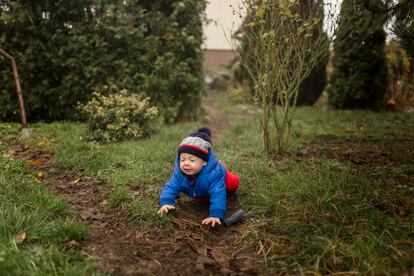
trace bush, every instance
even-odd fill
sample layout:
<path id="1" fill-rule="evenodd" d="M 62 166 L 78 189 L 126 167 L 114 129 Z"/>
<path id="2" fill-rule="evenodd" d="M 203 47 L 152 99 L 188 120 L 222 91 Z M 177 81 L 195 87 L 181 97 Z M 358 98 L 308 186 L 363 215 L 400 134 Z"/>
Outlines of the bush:
<path id="1" fill-rule="evenodd" d="M 386 45 L 387 62 L 389 83 L 388 92 L 388 98 L 394 101 L 397 107 L 402 108 L 409 106 L 414 106 L 414 78 L 412 68 L 414 68 L 411 61 L 404 48 L 399 47 L 395 41 L 391 41 Z"/>
<path id="2" fill-rule="evenodd" d="M 181 119 L 193 119 L 198 115 L 203 87 L 202 58 L 202 17 L 206 0 L 114 1 L 110 0 L 94 1 L 75 0 L 59 2 L 52 0 L 32 1 L 17 0 L 0 2 L 0 47 L 15 57 L 19 71 L 26 102 L 29 121 L 44 120 L 48 121 L 73 119 L 78 101 L 84 104 L 91 99 L 93 90 L 106 94 L 115 93 L 121 89 L 132 91 L 139 91 L 151 98 L 152 104 L 157 106 L 169 123 Z M 18 120 L 18 108 L 11 68 L 7 61 L 0 58 L 0 120 Z"/>
<path id="3" fill-rule="evenodd" d="M 88 127 L 90 134 L 88 138 L 92 140 L 105 142 L 120 141 L 133 138 L 138 138 L 147 137 L 159 128 L 161 120 L 159 113 L 158 108 L 149 105 L 150 98 L 139 94 L 129 94 L 125 89 L 118 93 L 107 96 L 102 95 L 94 91 L 92 98 L 87 104 L 79 106 L 81 113 L 86 116 Z"/>
<path id="4" fill-rule="evenodd" d="M 341 9 L 340 20 L 338 28 L 338 40 L 346 42 L 335 45 L 333 61 L 333 72 L 330 79 L 329 103 L 336 108 L 361 108 L 380 109 L 385 107 L 385 98 L 387 86 L 387 73 L 384 49 L 386 36 L 383 26 L 385 21 L 385 17 L 383 5 L 380 0 L 360 1 L 346 0 L 342 2 Z M 354 24 L 355 28 L 349 29 L 348 23 L 351 16 L 355 18 Z"/>
<path id="5" fill-rule="evenodd" d="M 225 90 L 229 87 L 231 83 L 231 79 L 229 75 L 227 74 L 221 74 L 221 75 L 214 77 L 209 85 L 209 89 L 218 90 Z"/>

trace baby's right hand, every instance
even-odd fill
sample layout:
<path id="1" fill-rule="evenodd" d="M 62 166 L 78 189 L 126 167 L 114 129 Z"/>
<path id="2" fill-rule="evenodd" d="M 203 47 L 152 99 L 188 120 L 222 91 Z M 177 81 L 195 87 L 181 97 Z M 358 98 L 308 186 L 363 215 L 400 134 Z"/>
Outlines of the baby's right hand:
<path id="1" fill-rule="evenodd" d="M 175 209 L 175 206 L 169 205 L 163 205 L 158 211 L 157 213 L 161 214 L 164 213 L 168 213 L 170 210 Z"/>

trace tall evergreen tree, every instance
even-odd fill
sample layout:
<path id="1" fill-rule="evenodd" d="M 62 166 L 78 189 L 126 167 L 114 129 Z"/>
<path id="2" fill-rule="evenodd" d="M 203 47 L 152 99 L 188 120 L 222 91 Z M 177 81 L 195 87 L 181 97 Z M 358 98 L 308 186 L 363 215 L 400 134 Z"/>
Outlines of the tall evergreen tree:
<path id="1" fill-rule="evenodd" d="M 312 70 L 309 76 L 303 80 L 301 84 L 299 89 L 299 93 L 297 101 L 297 105 L 313 105 L 322 93 L 326 85 L 327 81 L 327 77 L 326 68 L 328 61 L 328 54 L 327 57 L 320 61 Z M 324 6 L 322 0 L 301 0 L 300 2 L 304 13 L 305 12 L 310 9 L 316 9 L 323 10 Z M 324 18 L 320 18 L 320 21 L 318 25 L 319 31 L 322 32 Z M 324 14 L 322 12 L 320 14 Z"/>
<path id="2" fill-rule="evenodd" d="M 331 78 L 331 86 L 329 92 L 329 101 L 335 108 L 367 108 L 376 109 L 381 108 L 384 104 L 387 85 L 387 75 L 384 50 L 386 34 L 383 28 L 385 21 L 385 9 L 381 0 L 344 0 L 342 4 L 338 32 L 338 41 L 342 42 L 335 46 L 334 51 L 333 65 L 334 69 Z M 351 22 L 347 19 L 351 16 L 354 17 L 354 25 L 351 29 L 348 23 L 342 22 Z"/>

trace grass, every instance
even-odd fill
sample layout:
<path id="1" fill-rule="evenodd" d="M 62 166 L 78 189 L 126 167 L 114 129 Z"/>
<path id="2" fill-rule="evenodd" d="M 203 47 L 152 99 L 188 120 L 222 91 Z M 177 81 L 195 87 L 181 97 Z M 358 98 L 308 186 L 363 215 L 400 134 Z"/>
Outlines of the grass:
<path id="1" fill-rule="evenodd" d="M 36 124 L 36 130 L 37 140 L 45 141 L 46 146 L 51 148 L 55 153 L 55 158 L 62 167 L 69 168 L 84 168 L 90 174 L 103 180 L 112 186 L 113 192 L 110 198 L 109 207 L 114 208 L 121 206 L 126 206 L 132 210 L 131 219 L 145 221 L 150 225 L 164 226 L 168 224 L 166 220 L 156 214 L 158 203 L 158 195 L 166 180 L 170 176 L 174 163 L 178 143 L 182 141 L 182 136 L 192 132 L 196 126 L 195 122 L 163 127 L 161 131 L 150 139 L 138 141 L 129 141 L 104 145 L 88 142 L 83 139 L 86 129 L 84 125 L 72 123 L 54 123 L 52 124 Z"/>
<path id="2" fill-rule="evenodd" d="M 230 135 L 219 142 L 215 141 L 214 147 L 220 158 L 231 170 L 238 173 L 242 181 L 239 193 L 240 203 L 251 219 L 245 223 L 240 245 L 244 242 L 257 245 L 258 251 L 266 261 L 270 272 L 292 274 L 328 274 L 399 275 L 414 266 L 414 188 L 400 181 L 413 176 L 414 162 L 408 153 L 407 143 L 413 146 L 414 136 L 414 115 L 407 113 L 377 113 L 366 111 L 339 111 L 308 108 L 301 108 L 297 110 L 292 133 L 290 154 L 276 158 L 266 156 L 263 152 L 260 139 L 258 118 L 253 118 L 250 122 L 234 124 Z M 168 224 L 168 218 L 156 215 L 159 191 L 171 174 L 177 146 L 184 136 L 199 126 L 195 122 L 163 127 L 160 133 L 147 140 L 101 145 L 84 141 L 86 127 L 81 124 L 69 123 L 35 124 L 36 141 L 52 149 L 59 164 L 63 167 L 86 169 L 88 173 L 104 180 L 112 186 L 113 192 L 110 203 L 111 209 L 126 205 L 131 209 L 131 219 L 149 222 L 149 227 L 163 227 Z M 374 162 L 367 167 L 352 165 L 351 159 L 364 159 L 367 152 L 375 157 L 388 156 L 389 163 Z M 338 152 L 326 154 L 336 147 L 346 157 L 334 158 Z M 224 94 L 217 94 L 218 99 L 224 104 L 228 100 Z M 315 148 L 315 152 L 306 153 L 310 145 Z M 225 111 L 238 113 L 237 107 Z M 297 154 L 304 151 L 303 156 Z"/>
<path id="3" fill-rule="evenodd" d="M 406 157 L 407 148 L 397 139 L 410 140 L 412 151 L 414 138 L 414 115 L 399 113 L 376 113 L 361 111 L 325 111 L 309 108 L 298 109 L 293 135 L 291 151 L 294 153 L 313 141 L 318 139 L 321 143 L 353 141 L 356 147 L 345 149 L 356 156 L 363 154 L 362 148 L 368 148 L 375 152 L 376 157 L 386 154 L 403 164 L 370 167 L 370 171 L 357 170 L 347 162 L 317 155 L 306 158 L 291 157 L 276 159 L 267 158 L 262 152 L 258 135 L 259 131 L 257 121 L 253 121 L 248 125 L 237 125 L 231 136 L 219 146 L 218 150 L 232 169 L 238 172 L 243 182 L 240 195 L 243 208 L 248 210 L 255 217 L 265 222 L 250 226 L 246 239 L 255 241 L 259 247 L 265 247 L 261 252 L 275 272 L 284 272 L 290 274 L 324 274 L 338 272 L 349 274 L 356 272 L 369 275 L 398 275 L 414 266 L 414 187 L 399 184 L 394 177 L 411 175 L 414 171 L 414 160 Z M 394 214 L 392 207 L 405 206 L 405 214 Z M 365 139 L 373 139 L 376 143 L 370 144 Z"/>
<path id="4" fill-rule="evenodd" d="M 277 239 L 267 244 L 270 251 L 269 260 L 277 271 L 294 263 L 303 271 L 327 273 L 327 267 L 317 268 L 316 263 L 326 264 L 328 259 L 338 255 L 344 263 L 336 270 L 349 272 L 353 270 L 370 274 L 380 274 L 386 272 L 393 274 L 413 265 L 413 254 L 412 241 L 414 215 L 412 211 L 407 217 L 398 217 L 387 214 L 376 208 L 376 204 L 399 196 L 397 189 L 384 193 L 381 181 L 376 181 L 367 177 L 355 175 L 349 168 L 328 160 L 313 161 L 292 165 L 288 171 L 271 174 L 267 173 L 267 177 L 258 179 L 255 175 L 244 174 L 245 178 L 252 179 L 251 184 L 246 187 L 244 202 L 246 209 L 254 210 L 255 214 L 268 222 L 262 231 L 273 233 L 277 232 Z M 254 167 L 255 174 L 263 175 L 258 167 Z M 278 241 L 289 241 L 287 245 Z"/>
<path id="5" fill-rule="evenodd" d="M 14 160 L 7 152 L 6 147 L 0 144 L 0 203 L 0 275 L 98 275 L 94 264 L 82 253 L 76 249 L 63 250 L 65 243 L 71 240 L 82 240 L 87 234 L 86 227 L 70 218 L 70 209 L 68 203 L 52 195 L 43 187 L 35 181 L 35 176 L 27 168 L 23 161 Z M 18 237 L 22 232 L 26 235 L 22 241 Z"/>

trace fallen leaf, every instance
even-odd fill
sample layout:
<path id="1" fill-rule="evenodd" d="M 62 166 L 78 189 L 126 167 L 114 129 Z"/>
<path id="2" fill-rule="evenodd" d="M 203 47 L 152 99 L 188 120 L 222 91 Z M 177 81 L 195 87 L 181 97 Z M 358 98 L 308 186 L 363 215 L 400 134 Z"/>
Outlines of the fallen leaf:
<path id="1" fill-rule="evenodd" d="M 41 178 L 44 176 L 44 173 L 41 171 L 39 171 L 37 175 L 40 179 Z"/>
<path id="2" fill-rule="evenodd" d="M 235 272 L 228 267 L 222 267 L 220 270 L 221 273 L 226 274 L 234 273 Z"/>
<path id="3" fill-rule="evenodd" d="M 75 240 L 71 240 L 67 242 L 64 245 L 63 250 L 65 251 L 69 250 L 69 249 L 74 247 L 75 248 L 80 248 L 80 244 Z"/>
<path id="4" fill-rule="evenodd" d="M 80 178 L 77 179 L 72 181 L 71 183 L 73 184 L 77 184 L 80 180 Z"/>
<path id="5" fill-rule="evenodd" d="M 26 232 L 20 232 L 15 238 L 16 245 L 17 244 L 19 244 L 23 242 L 26 238 Z"/>
<path id="6" fill-rule="evenodd" d="M 103 220 L 105 217 L 105 215 L 101 213 L 99 214 L 95 214 L 95 213 L 89 218 L 97 220 Z"/>
<path id="7" fill-rule="evenodd" d="M 30 160 L 25 161 L 30 165 L 35 166 L 43 164 L 44 160 L 43 162 L 43 159 L 39 158 L 38 159 Z"/>
<path id="8" fill-rule="evenodd" d="M 46 144 L 50 144 L 51 143 L 48 139 L 44 138 L 40 138 L 38 142 L 35 144 L 40 147 Z"/>
<path id="9" fill-rule="evenodd" d="M 26 144 L 22 145 L 16 145 L 11 147 L 11 150 L 14 152 L 20 153 L 25 151 L 29 149 L 28 145 Z"/>
<path id="10" fill-rule="evenodd" d="M 101 206 L 105 206 L 109 204 L 107 203 L 109 203 L 107 199 L 104 199 L 100 204 Z"/>
<path id="11" fill-rule="evenodd" d="M 93 212 L 93 210 L 89 209 L 88 210 L 84 210 L 79 214 L 82 219 L 85 220 L 89 219 L 90 218 L 94 215 Z"/>

